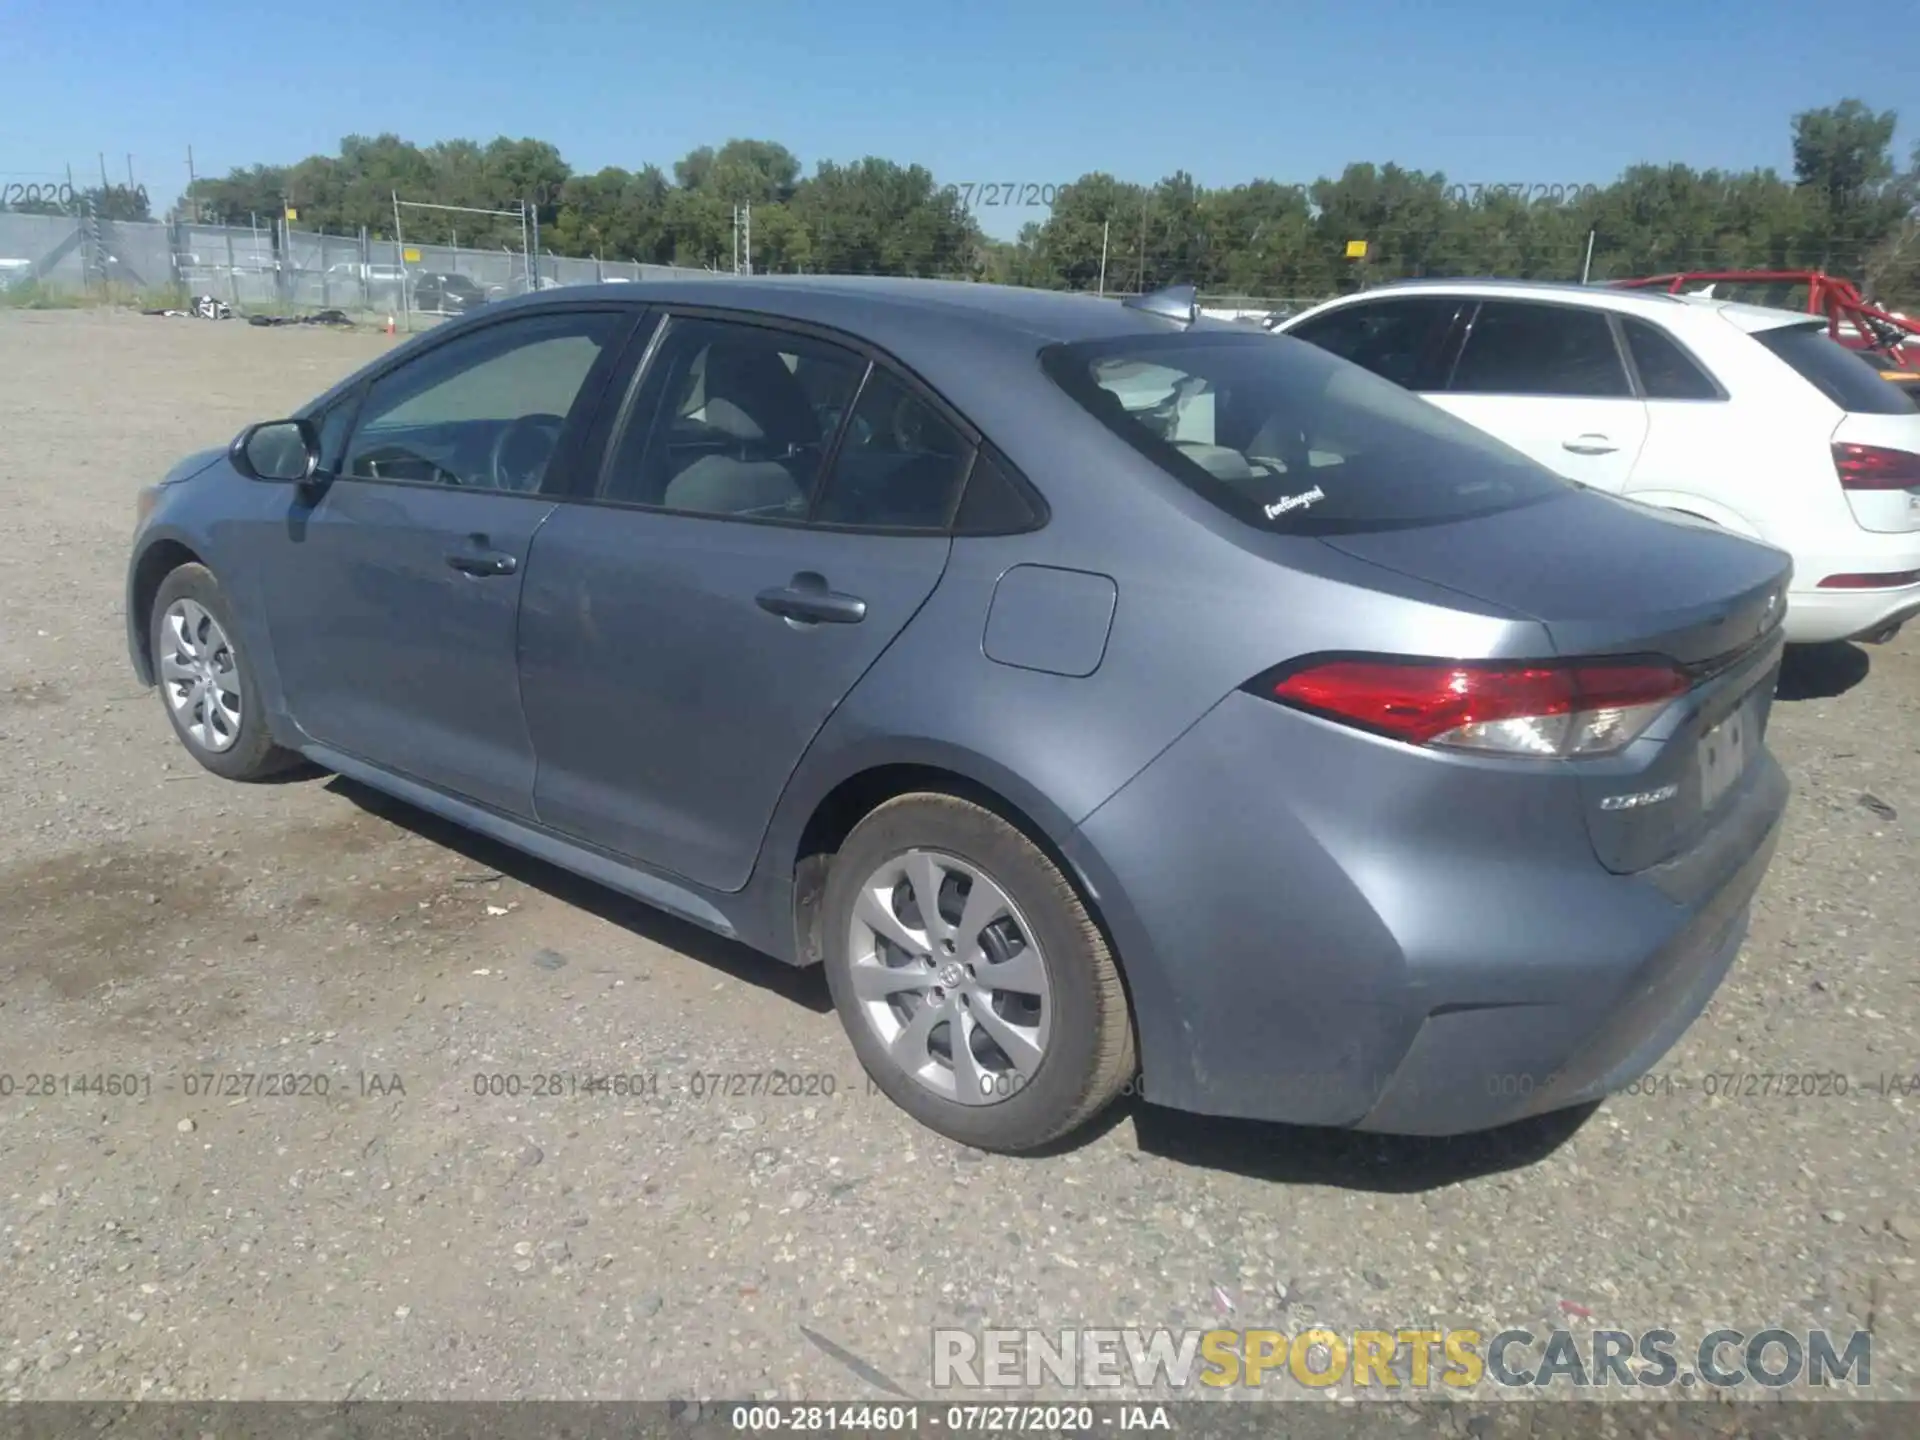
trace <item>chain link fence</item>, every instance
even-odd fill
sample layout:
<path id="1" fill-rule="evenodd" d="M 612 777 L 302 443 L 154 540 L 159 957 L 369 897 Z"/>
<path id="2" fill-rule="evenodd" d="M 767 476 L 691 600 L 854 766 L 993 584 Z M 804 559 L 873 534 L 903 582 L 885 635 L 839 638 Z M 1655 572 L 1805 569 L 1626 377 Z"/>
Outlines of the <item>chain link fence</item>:
<path id="1" fill-rule="evenodd" d="M 0 290 L 34 289 L 50 296 L 108 295 L 161 305 L 209 295 L 240 314 L 337 309 L 358 314 L 433 314 L 538 288 L 714 273 L 636 262 L 542 255 L 530 266 L 525 254 L 514 250 L 407 244 L 372 237 L 332 235 L 273 225 L 250 227 L 96 220 L 84 215 L 51 216 L 0 212 Z"/>

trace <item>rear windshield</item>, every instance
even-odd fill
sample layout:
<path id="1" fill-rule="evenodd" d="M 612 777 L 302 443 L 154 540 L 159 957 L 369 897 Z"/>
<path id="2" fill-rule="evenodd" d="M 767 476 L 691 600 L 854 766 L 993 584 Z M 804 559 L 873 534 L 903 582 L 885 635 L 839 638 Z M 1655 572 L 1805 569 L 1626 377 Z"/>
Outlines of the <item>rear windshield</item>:
<path id="1" fill-rule="evenodd" d="M 1198 330 L 1163 336 L 1137 336 L 1049 347 L 1040 358 L 1052 379 L 1104 424 L 1183 483 L 1241 520 L 1270 531 L 1318 534 L 1433 524 L 1490 514 L 1562 495 L 1574 487 L 1551 471 L 1396 385 L 1307 342 L 1281 336 Z"/>
<path id="2" fill-rule="evenodd" d="M 1807 325 L 1784 326 L 1756 333 L 1753 337 L 1843 410 L 1863 414 L 1904 414 L 1913 412 L 1913 400 L 1862 363 L 1859 358 L 1831 338 L 1823 321 Z"/>

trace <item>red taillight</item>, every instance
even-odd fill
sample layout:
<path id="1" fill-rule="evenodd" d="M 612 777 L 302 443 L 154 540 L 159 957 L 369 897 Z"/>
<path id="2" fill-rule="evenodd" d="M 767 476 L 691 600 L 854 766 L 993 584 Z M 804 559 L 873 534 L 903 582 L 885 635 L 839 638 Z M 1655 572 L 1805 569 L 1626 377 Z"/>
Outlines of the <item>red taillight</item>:
<path id="1" fill-rule="evenodd" d="M 1866 589 L 1899 588 L 1920 583 L 1920 570 L 1900 572 L 1862 573 L 1839 574 L 1827 577 L 1818 582 L 1818 588 L 1849 589 Z"/>
<path id="2" fill-rule="evenodd" d="M 1550 756 L 1594 755 L 1618 750 L 1640 734 L 1667 703 L 1691 688 L 1685 673 L 1668 663 L 1596 661 L 1519 665 L 1490 662 L 1409 662 L 1344 659 L 1309 665 L 1273 683 L 1270 696 L 1289 705 L 1414 744 L 1521 755 Z"/>
<path id="3" fill-rule="evenodd" d="M 1834 465 L 1843 489 L 1872 491 L 1920 488 L 1920 454 L 1884 447 L 1841 442 L 1832 445 Z"/>

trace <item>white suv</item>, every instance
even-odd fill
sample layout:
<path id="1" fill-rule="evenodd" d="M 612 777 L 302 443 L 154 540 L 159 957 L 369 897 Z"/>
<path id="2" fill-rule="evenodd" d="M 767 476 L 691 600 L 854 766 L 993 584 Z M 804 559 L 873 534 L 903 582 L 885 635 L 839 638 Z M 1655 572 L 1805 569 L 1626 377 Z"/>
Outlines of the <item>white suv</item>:
<path id="1" fill-rule="evenodd" d="M 1884 640 L 1920 611 L 1920 405 L 1826 335 L 1821 318 L 1705 298 L 1535 282 L 1410 280 L 1315 306 L 1277 327 L 1390 378 L 1571 479 L 1649 504 L 1690 514 L 1788 551 L 1795 562 L 1785 627 L 1789 641 Z"/>

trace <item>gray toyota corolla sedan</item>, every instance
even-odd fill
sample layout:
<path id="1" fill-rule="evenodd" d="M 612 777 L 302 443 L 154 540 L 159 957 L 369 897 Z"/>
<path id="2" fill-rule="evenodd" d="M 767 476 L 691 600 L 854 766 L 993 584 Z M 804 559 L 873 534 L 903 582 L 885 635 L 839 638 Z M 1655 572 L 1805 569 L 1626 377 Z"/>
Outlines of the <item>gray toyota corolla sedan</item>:
<path id="1" fill-rule="evenodd" d="M 302 757 L 798 965 L 822 964 L 854 1050 L 879 1087 L 926 1126 L 984 1149 L 1027 1151 L 1075 1129 L 1137 1079 L 1147 1101 L 1200 1112 L 1428 1135 L 1462 1132 L 1597 1098 L 1645 1071 L 1697 1015 L 1734 959 L 1787 797 L 1763 740 L 1779 661 L 1786 556 L 1715 529 L 1574 486 L 1404 391 L 1311 345 L 1197 317 L 1188 292 L 1129 302 L 936 281 L 732 278 L 552 291 L 486 307 L 404 344 L 303 408 L 184 463 L 142 496 L 126 591 L 131 658 L 192 756 L 216 775 L 251 781 Z"/>

